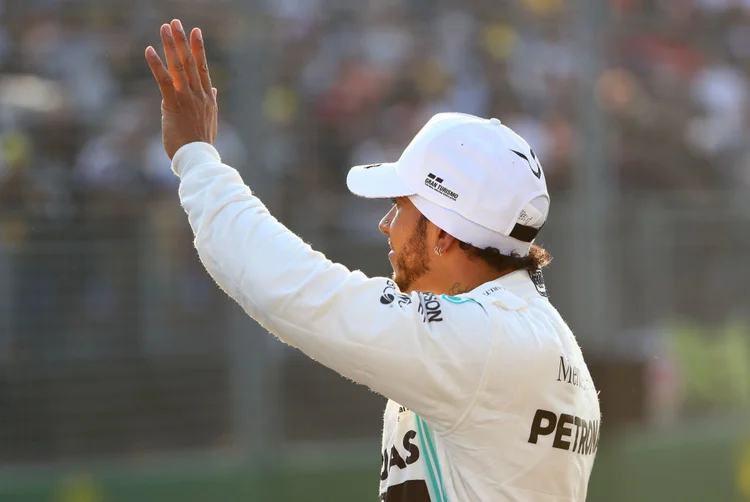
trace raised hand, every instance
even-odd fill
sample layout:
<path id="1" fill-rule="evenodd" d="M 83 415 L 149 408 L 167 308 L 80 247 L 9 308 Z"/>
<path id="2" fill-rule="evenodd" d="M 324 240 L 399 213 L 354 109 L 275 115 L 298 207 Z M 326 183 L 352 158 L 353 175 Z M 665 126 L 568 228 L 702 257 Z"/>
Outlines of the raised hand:
<path id="1" fill-rule="evenodd" d="M 166 67 L 154 48 L 150 46 L 146 49 L 145 56 L 159 87 L 162 97 L 162 136 L 165 149 L 170 159 L 184 145 L 194 142 L 204 142 L 213 144 L 216 138 L 218 126 L 218 107 L 216 99 L 216 89 L 212 87 L 201 31 L 197 28 L 193 29 L 188 39 L 180 21 L 175 19 L 169 24 L 164 24 L 161 28 L 161 38 L 167 63 Z"/>

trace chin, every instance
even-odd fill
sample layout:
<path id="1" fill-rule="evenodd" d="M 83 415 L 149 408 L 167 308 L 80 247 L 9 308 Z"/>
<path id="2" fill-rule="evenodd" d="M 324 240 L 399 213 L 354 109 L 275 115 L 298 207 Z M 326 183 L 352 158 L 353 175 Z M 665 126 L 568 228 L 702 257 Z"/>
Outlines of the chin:
<path id="1" fill-rule="evenodd" d="M 398 287 L 400 291 L 407 294 L 411 292 L 410 287 L 411 289 L 411 283 L 405 282 L 399 274 L 394 272 L 392 276 L 392 280 Z"/>

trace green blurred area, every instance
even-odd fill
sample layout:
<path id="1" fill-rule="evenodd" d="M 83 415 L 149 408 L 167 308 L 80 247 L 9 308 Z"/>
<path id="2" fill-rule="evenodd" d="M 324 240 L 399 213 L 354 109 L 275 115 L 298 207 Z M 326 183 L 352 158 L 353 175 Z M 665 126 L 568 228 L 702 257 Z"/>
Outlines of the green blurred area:
<path id="1" fill-rule="evenodd" d="M 379 460 L 373 455 L 372 462 L 342 458 L 330 459 L 333 465 L 301 468 L 290 467 L 270 470 L 255 469 L 244 463 L 222 467 L 209 463 L 188 467 L 161 469 L 111 469 L 17 476 L 9 476 L 0 480 L 0 500 L 16 502 L 204 502 L 266 501 L 285 502 L 308 501 L 344 502 L 376 500 Z M 703 421 L 682 426 L 625 433 L 605 446 L 600 451 L 590 485 L 588 502 L 661 502 L 671 500 L 686 502 L 738 502 L 750 500 L 750 423 L 745 417 L 729 421 Z"/>

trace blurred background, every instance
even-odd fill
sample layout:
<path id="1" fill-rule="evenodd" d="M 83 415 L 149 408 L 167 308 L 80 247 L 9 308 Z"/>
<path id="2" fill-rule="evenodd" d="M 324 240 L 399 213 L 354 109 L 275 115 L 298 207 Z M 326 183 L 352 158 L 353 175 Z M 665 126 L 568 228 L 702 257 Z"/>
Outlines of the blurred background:
<path id="1" fill-rule="evenodd" d="M 176 17 L 203 29 L 223 117 L 217 147 L 283 222 L 331 258 L 371 274 L 388 275 L 387 246 L 376 224 L 387 207 L 382 202 L 358 200 L 345 191 L 345 174 L 350 165 L 395 160 L 416 131 L 437 111 L 457 111 L 497 117 L 529 140 L 543 164 L 552 196 L 552 217 L 538 240 L 556 257 L 545 275 L 553 300 L 577 334 L 601 394 L 604 427 L 588 501 L 749 501 L 750 493 L 750 0 L 0 0 L 0 501 L 19 502 L 376 500 L 383 398 L 324 369 L 262 331 L 214 286 L 198 261 L 167 158 L 160 143 L 159 96 L 142 55 L 146 45 L 157 44 L 159 25 Z"/>

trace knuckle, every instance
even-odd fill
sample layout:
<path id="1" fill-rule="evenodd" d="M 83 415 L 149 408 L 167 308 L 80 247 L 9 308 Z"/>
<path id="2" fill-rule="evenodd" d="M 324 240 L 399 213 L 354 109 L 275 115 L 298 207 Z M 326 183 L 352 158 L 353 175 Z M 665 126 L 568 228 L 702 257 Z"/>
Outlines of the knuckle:
<path id="1" fill-rule="evenodd" d="M 196 67 L 196 61 L 193 56 L 188 56 L 186 59 L 186 65 L 187 67 L 192 68 Z"/>
<path id="2" fill-rule="evenodd" d="M 171 76 L 167 74 L 163 75 L 158 79 L 160 84 L 163 86 L 168 86 L 172 84 L 173 80 Z"/>
<path id="3" fill-rule="evenodd" d="M 208 72 L 209 74 L 209 69 L 208 64 L 204 62 L 204 63 L 200 65 L 200 71 L 207 74 Z"/>
<path id="4" fill-rule="evenodd" d="M 169 112 L 178 111 L 178 107 L 171 103 L 166 100 L 162 100 L 161 107 L 163 112 L 164 111 Z"/>

